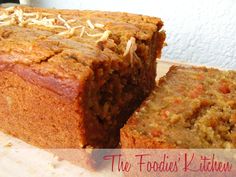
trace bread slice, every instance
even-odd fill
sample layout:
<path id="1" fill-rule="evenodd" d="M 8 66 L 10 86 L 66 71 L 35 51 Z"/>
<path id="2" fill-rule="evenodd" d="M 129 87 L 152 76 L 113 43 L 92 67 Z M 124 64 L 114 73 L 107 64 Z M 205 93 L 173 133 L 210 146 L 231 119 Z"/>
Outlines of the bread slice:
<path id="1" fill-rule="evenodd" d="M 234 71 L 222 71 L 215 69 L 210 69 L 203 67 L 190 67 L 172 66 L 166 76 L 160 79 L 159 83 L 152 93 L 135 113 L 131 117 L 125 126 L 121 130 L 121 142 L 122 148 L 236 148 L 236 72 Z"/>
<path id="2" fill-rule="evenodd" d="M 45 9 L 19 6 L 5 9 L 1 8 L 0 13 L 1 20 L 0 25 L 0 129 L 29 143 L 46 148 L 59 148 L 112 147 L 116 146 L 119 140 L 119 130 L 130 115 L 150 92 L 154 88 L 156 71 L 156 57 L 160 57 L 165 38 L 165 34 L 161 29 L 164 23 L 158 18 L 125 13 L 111 12 L 68 10 Z"/>

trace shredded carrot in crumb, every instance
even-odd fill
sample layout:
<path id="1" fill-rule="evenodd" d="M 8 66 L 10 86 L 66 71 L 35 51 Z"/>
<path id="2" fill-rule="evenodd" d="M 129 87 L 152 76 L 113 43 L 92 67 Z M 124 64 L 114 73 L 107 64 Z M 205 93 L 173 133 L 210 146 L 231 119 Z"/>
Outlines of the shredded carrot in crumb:
<path id="1" fill-rule="evenodd" d="M 204 89 L 202 84 L 198 84 L 190 93 L 189 96 L 192 98 L 196 98 L 202 94 Z"/>
<path id="2" fill-rule="evenodd" d="M 219 88 L 219 91 L 224 94 L 230 93 L 229 85 L 225 83 L 222 83 Z"/>
<path id="3" fill-rule="evenodd" d="M 159 130 L 155 130 L 155 129 L 151 131 L 151 135 L 154 137 L 160 137 L 162 134 L 163 133 Z"/>
<path id="4" fill-rule="evenodd" d="M 214 117 L 210 119 L 210 125 L 214 130 L 218 124 L 218 122 L 216 118 Z"/>
<path id="5" fill-rule="evenodd" d="M 133 118 L 129 120 L 129 124 L 132 125 L 137 125 L 138 123 L 138 119 L 137 118 Z"/>
<path id="6" fill-rule="evenodd" d="M 168 110 L 162 110 L 160 114 L 162 116 L 160 117 L 164 119 L 168 118 L 168 117 L 170 113 Z"/>

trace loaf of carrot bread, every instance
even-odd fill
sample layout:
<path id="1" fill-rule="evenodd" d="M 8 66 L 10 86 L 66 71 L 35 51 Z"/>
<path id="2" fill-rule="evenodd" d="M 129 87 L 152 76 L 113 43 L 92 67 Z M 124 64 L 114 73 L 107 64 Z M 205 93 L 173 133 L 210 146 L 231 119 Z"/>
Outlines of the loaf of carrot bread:
<path id="1" fill-rule="evenodd" d="M 215 69 L 209 69 L 202 67 L 185 68 L 180 66 L 173 66 L 169 71 L 165 77 L 161 78 L 158 85 L 152 93 L 135 113 L 131 117 L 121 131 L 121 143 L 123 148 L 236 148 L 236 71 L 222 71 Z"/>
<path id="2" fill-rule="evenodd" d="M 83 148 L 88 146 L 97 147 L 115 147 L 119 138 L 119 130 L 129 116 L 154 87 L 156 71 L 156 57 L 160 57 L 165 37 L 165 33 L 161 29 L 164 23 L 158 18 L 124 13 L 91 11 L 45 9 L 18 6 L 0 10 L 0 129 L 8 133 L 35 145 L 46 148 Z"/>

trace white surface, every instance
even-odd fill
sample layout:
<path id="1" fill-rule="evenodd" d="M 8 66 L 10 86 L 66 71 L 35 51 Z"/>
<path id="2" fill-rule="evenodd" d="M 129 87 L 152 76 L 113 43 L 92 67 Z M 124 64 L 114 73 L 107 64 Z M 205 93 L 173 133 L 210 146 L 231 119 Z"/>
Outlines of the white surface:
<path id="1" fill-rule="evenodd" d="M 22 141 L 12 137 L 0 132 L 0 177 L 107 177 L 114 176 L 118 177 L 123 174 L 118 173 L 114 173 L 109 170 L 103 169 L 97 172 L 92 172 L 85 169 L 79 166 L 74 165 L 67 161 L 63 160 L 58 160 L 58 158 L 45 150 L 34 147 Z M 6 146 L 10 143 L 11 145 L 10 147 Z"/>
<path id="2" fill-rule="evenodd" d="M 187 0 L 125 0 L 69 0 L 31 0 L 32 4 L 38 6 L 48 7 L 80 9 L 93 9 L 115 11 L 124 11 L 138 13 L 161 17 L 165 23 L 165 29 L 167 33 L 167 39 L 168 47 L 165 48 L 163 54 L 163 58 L 176 59 L 193 63 L 202 64 L 218 67 L 236 69 L 236 0 Z"/>

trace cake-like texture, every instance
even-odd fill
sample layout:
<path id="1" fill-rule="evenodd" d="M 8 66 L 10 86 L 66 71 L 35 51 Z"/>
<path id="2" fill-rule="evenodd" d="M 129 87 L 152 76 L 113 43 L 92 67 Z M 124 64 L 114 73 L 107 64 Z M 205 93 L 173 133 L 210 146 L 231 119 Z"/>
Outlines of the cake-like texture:
<path id="1" fill-rule="evenodd" d="M 131 117 L 125 126 L 121 130 L 121 142 L 122 148 L 236 148 L 236 71 L 222 71 L 215 69 L 210 69 L 202 67 L 190 67 L 172 66 L 166 76 L 160 79 L 159 83 L 150 96 L 145 100 L 141 106 Z"/>
<path id="2" fill-rule="evenodd" d="M 35 145 L 46 148 L 57 148 L 114 147 L 119 141 L 119 130 L 132 112 L 150 92 L 155 87 L 156 57 L 160 57 L 165 38 L 165 34 L 161 29 L 163 25 L 162 21 L 158 18 L 125 13 L 111 12 L 47 9 L 18 6 L 0 10 L 0 129 L 8 133 Z"/>

